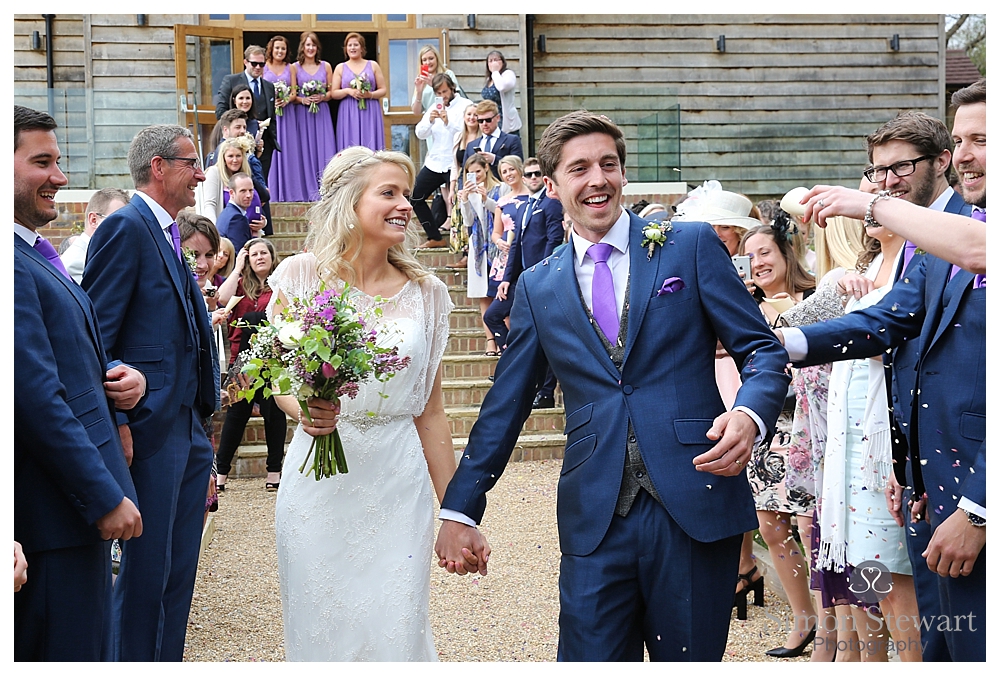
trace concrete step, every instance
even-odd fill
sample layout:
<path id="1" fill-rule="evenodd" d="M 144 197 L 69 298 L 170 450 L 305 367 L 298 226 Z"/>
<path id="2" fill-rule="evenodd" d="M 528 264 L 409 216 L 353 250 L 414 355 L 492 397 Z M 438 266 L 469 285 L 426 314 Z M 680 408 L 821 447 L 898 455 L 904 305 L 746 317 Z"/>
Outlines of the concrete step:
<path id="1" fill-rule="evenodd" d="M 481 404 L 486 393 L 494 383 L 485 378 L 464 378 L 453 380 L 444 380 L 442 384 L 442 394 L 446 410 L 473 407 L 478 408 Z M 561 388 L 557 385 L 554 398 L 556 406 L 561 408 L 563 404 L 563 397 Z"/>
<path id="2" fill-rule="evenodd" d="M 467 287 L 464 283 L 453 285 L 449 285 L 448 290 L 452 301 L 457 308 L 468 307 L 479 308 L 479 298 L 468 298 Z"/>
<path id="3" fill-rule="evenodd" d="M 565 426 L 564 410 L 560 407 L 554 408 L 533 410 L 522 429 L 521 436 L 533 434 L 561 433 Z M 458 437 L 467 437 L 478 418 L 480 411 L 479 407 L 453 407 L 446 409 L 453 438 Z"/>
<path id="4" fill-rule="evenodd" d="M 566 438 L 560 433 L 541 433 L 537 434 L 521 434 L 510 457 L 510 461 L 529 461 L 549 459 L 562 459 L 564 451 Z M 453 442 L 460 462 L 464 456 L 463 452 L 468 442 L 468 438 L 454 438 Z"/>

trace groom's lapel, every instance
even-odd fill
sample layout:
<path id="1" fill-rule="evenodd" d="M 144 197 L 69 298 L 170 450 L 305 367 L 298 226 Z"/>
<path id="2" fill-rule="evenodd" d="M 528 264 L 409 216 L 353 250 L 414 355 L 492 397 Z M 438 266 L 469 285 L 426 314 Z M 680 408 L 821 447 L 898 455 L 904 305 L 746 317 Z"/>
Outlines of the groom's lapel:
<path id="1" fill-rule="evenodd" d="M 572 240 L 539 265 L 546 264 L 555 268 L 552 272 L 554 283 L 554 295 L 568 323 L 582 343 L 615 379 L 620 378 L 620 374 L 609 356 L 588 316 L 582 300 L 579 284 L 575 273 L 574 248 Z"/>
<path id="2" fill-rule="evenodd" d="M 647 260 L 648 249 L 641 246 L 643 228 L 647 222 L 630 214 L 629 243 L 630 269 L 630 290 L 628 299 L 629 307 L 627 333 L 623 363 L 627 360 L 638 335 L 650 300 L 652 296 L 660 265 L 660 260 L 666 245 L 654 245 L 652 258 Z"/>

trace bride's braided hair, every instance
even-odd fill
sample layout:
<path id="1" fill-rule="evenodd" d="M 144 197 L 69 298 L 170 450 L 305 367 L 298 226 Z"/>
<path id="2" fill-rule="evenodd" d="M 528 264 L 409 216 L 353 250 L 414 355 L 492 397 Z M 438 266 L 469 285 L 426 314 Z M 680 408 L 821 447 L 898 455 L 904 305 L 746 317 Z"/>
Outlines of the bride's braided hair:
<path id="1" fill-rule="evenodd" d="M 319 186 L 320 200 L 307 213 L 310 224 L 304 247 L 316 256 L 320 277 L 328 282 L 338 278 L 350 284 L 354 284 L 356 272 L 353 264 L 360 254 L 363 236 L 356 209 L 374 170 L 383 163 L 395 164 L 406 173 L 411 190 L 415 174 L 414 166 L 406 155 L 393 151 L 373 151 L 364 147 L 356 146 L 345 149 L 332 158 L 324 170 Z M 413 232 L 407 229 L 407 242 L 392 246 L 388 252 L 388 261 L 411 279 L 418 280 L 431 275 L 409 251 L 415 243 Z"/>

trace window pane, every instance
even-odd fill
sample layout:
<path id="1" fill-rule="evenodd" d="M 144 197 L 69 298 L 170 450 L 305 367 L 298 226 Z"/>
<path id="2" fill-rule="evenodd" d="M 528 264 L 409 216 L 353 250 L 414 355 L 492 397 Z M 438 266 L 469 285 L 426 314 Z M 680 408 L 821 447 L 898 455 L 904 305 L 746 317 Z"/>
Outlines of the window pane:
<path id="1" fill-rule="evenodd" d="M 354 22 L 372 22 L 373 19 L 371 14 L 317 14 L 315 18 L 319 21 Z"/>
<path id="2" fill-rule="evenodd" d="M 389 78 L 390 82 L 389 103 L 390 107 L 409 107 L 412 98 L 414 87 L 413 81 L 419 70 L 418 52 L 424 45 L 431 44 L 440 53 L 440 42 L 438 37 L 429 37 L 403 40 L 389 40 Z"/>
<path id="3" fill-rule="evenodd" d="M 243 19 L 250 21 L 301 21 L 302 15 L 300 14 L 246 14 Z"/>
<path id="4" fill-rule="evenodd" d="M 224 21 L 230 19 L 230 14 L 209 14 L 209 20 L 219 20 Z"/>
<path id="5" fill-rule="evenodd" d="M 407 21 L 407 14 L 387 14 L 387 20 L 393 22 L 403 22 Z"/>

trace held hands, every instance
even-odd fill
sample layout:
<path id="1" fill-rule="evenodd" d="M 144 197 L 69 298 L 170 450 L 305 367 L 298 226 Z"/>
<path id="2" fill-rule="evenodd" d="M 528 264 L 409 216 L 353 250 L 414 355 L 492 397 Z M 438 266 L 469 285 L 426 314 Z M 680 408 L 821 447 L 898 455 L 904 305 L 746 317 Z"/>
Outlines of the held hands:
<path id="1" fill-rule="evenodd" d="M 146 391 L 146 380 L 142 372 L 130 367 L 120 364 L 107 371 L 104 385 L 105 393 L 114 403 L 118 410 L 130 410 L 136 405 Z"/>
<path id="2" fill-rule="evenodd" d="M 753 419 L 743 411 L 735 410 L 724 413 L 716 418 L 711 429 L 706 434 L 707 438 L 719 442 L 706 452 L 692 459 L 696 470 L 723 476 L 735 476 L 742 472 L 751 458 L 754 440 L 759 431 Z"/>
<path id="3" fill-rule="evenodd" d="M 336 430 L 339 414 L 341 409 L 339 403 L 336 404 L 328 400 L 312 397 L 307 400 L 310 421 L 300 410 L 299 421 L 302 425 L 303 431 L 314 437 L 330 435 Z"/>
<path id="4" fill-rule="evenodd" d="M 972 525 L 964 511 L 958 509 L 935 529 L 926 550 L 922 555 L 926 560 L 928 568 L 942 577 L 950 577 L 954 578 L 971 574 L 979 554 L 986 544 L 986 528 Z"/>
<path id="5" fill-rule="evenodd" d="M 98 519 L 95 524 L 100 532 L 102 538 L 106 540 L 115 539 L 127 540 L 142 535 L 142 520 L 139 511 L 135 505 L 129 498 L 125 497 L 117 507 L 107 514 Z"/>
<path id="6" fill-rule="evenodd" d="M 439 558 L 438 565 L 451 573 L 462 575 L 477 572 L 484 577 L 487 573 L 487 564 L 491 551 L 489 544 L 478 529 L 453 520 L 443 520 L 435 547 L 435 552 Z"/>

